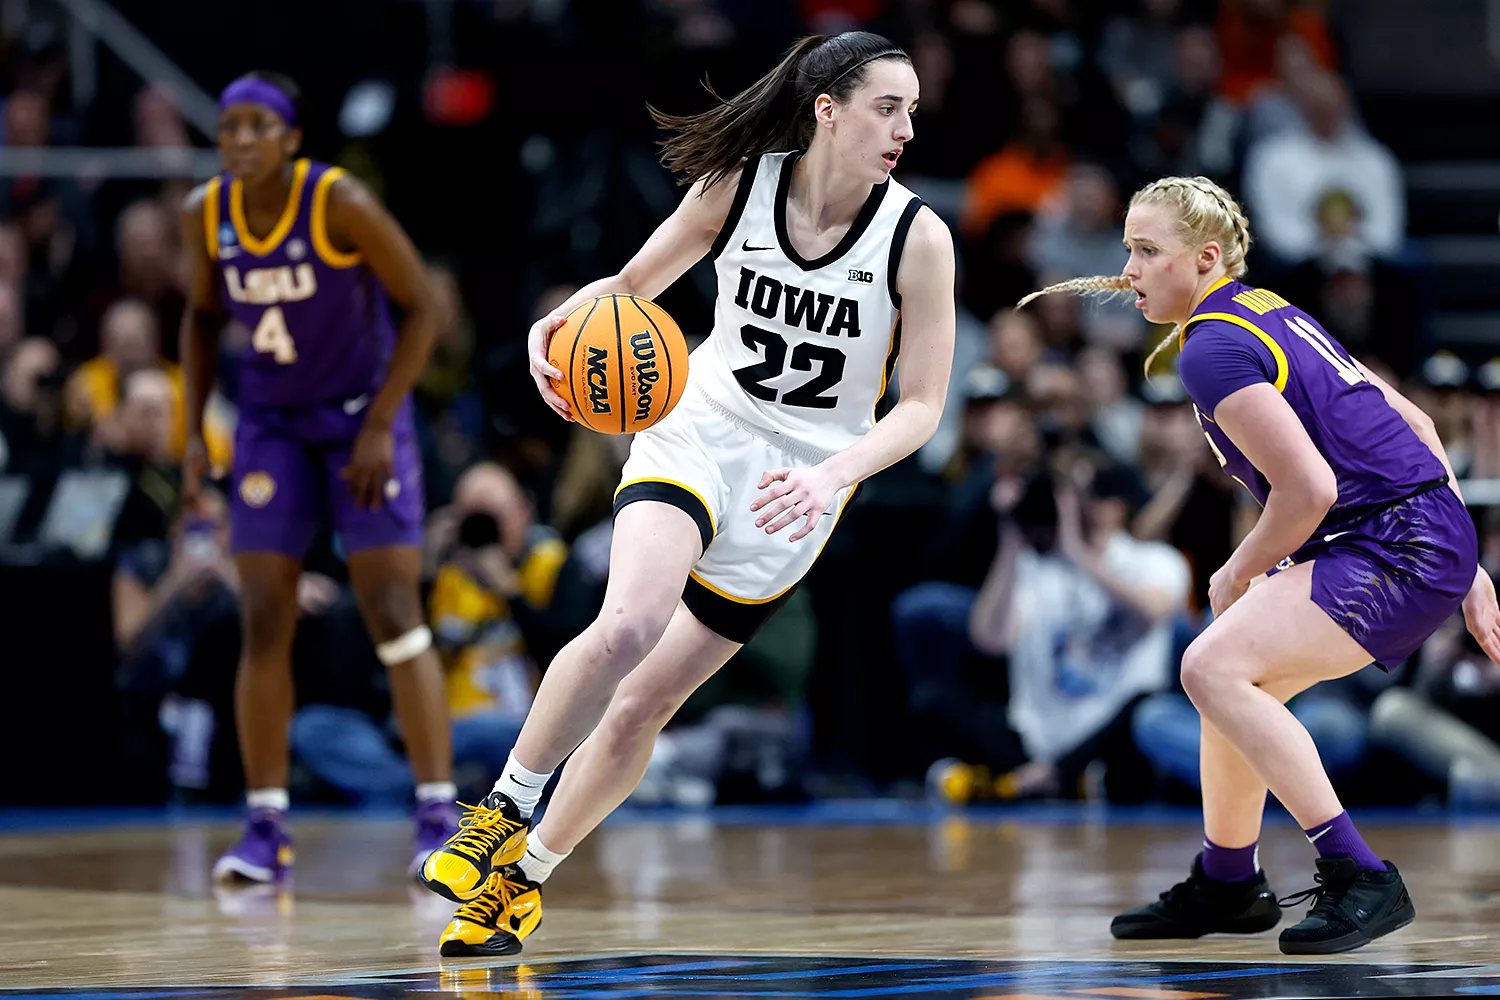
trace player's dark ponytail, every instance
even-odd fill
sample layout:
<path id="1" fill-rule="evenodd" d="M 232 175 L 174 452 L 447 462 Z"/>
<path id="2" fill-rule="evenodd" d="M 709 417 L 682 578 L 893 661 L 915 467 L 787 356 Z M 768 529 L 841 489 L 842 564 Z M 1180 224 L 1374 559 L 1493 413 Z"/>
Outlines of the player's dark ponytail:
<path id="1" fill-rule="evenodd" d="M 825 93 L 844 103 L 865 80 L 868 64 L 883 58 L 894 58 L 910 64 L 909 56 L 883 36 L 855 30 L 834 36 L 809 35 L 796 42 L 773 69 L 740 93 L 726 99 L 719 96 L 705 78 L 704 84 L 717 103 L 709 110 L 693 115 L 673 116 L 647 106 L 657 126 L 676 134 L 662 141 L 662 161 L 686 186 L 703 178 L 709 187 L 737 168 L 745 159 L 764 153 L 806 148 L 813 135 L 813 107 L 818 96 Z"/>

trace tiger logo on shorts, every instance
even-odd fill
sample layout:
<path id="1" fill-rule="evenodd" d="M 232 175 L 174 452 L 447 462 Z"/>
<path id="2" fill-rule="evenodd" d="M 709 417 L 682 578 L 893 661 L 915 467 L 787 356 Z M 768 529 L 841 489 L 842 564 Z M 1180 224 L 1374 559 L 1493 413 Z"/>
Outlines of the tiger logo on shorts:
<path id="1" fill-rule="evenodd" d="M 276 481 L 265 471 L 257 471 L 246 474 L 241 480 L 239 491 L 242 500 L 249 506 L 255 508 L 264 508 L 273 498 L 276 491 Z"/>

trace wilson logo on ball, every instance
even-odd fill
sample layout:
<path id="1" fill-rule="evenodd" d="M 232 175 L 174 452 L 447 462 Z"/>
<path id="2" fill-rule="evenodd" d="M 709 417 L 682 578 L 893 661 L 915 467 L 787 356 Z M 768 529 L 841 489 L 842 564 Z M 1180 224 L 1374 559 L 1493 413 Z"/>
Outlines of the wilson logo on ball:
<path id="1" fill-rule="evenodd" d="M 564 376 L 553 383 L 577 421 L 597 432 L 612 434 L 631 433 L 649 428 L 672 411 L 686 387 L 689 361 L 686 341 L 672 317 L 650 300 L 624 294 L 609 294 L 590 299 L 572 311 L 548 343 L 548 359 Z"/>
<path id="2" fill-rule="evenodd" d="M 639 421 L 646 420 L 651 414 L 652 397 L 651 393 L 654 385 L 661 377 L 655 362 L 657 352 L 653 342 L 652 334 L 650 330 L 632 335 L 630 342 L 632 353 L 637 362 L 634 368 L 634 378 L 637 394 L 635 419 Z"/>

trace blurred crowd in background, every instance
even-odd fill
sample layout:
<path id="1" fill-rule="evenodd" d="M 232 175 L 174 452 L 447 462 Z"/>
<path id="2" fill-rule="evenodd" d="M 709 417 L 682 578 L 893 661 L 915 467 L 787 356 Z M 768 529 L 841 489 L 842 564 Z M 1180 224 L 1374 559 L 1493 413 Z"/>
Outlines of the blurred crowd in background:
<path id="1" fill-rule="evenodd" d="M 1129 303 L 1048 296 L 1023 313 L 1011 304 L 1051 280 L 1120 270 L 1123 208 L 1135 187 L 1164 174 L 1208 174 L 1240 197 L 1255 236 L 1250 278 L 1310 310 L 1356 356 L 1402 387 L 1434 417 L 1461 479 L 1500 478 L 1500 361 L 1437 350 L 1423 333 L 1430 265 L 1410 246 L 1402 162 L 1366 125 L 1344 73 L 1338 22 L 1329 4 L 1299 0 L 629 0 L 545 3 L 498 0 L 444 5 L 453 23 L 412 20 L 417 4 L 377 4 L 358 28 L 333 17 L 316 29 L 326 49 L 353 31 L 380 35 L 364 57 L 396 67 L 368 87 L 335 86 L 315 44 L 247 51 L 236 66 L 181 43 L 149 5 L 120 4 L 211 92 L 251 67 L 290 72 L 307 89 L 307 153 L 345 165 L 380 191 L 427 256 L 448 320 L 417 393 L 428 503 L 426 602 L 447 670 L 460 786 L 473 795 L 503 762 L 550 656 L 593 618 L 608 574 L 611 496 L 630 442 L 557 422 L 536 398 L 525 365 L 525 327 L 582 283 L 618 269 L 680 195 L 655 161 L 645 101 L 675 112 L 704 107 L 703 72 L 724 92 L 748 84 L 799 34 L 867 27 L 907 47 L 923 85 L 915 136 L 899 174 L 949 222 L 960 251 L 958 347 L 944 426 L 926 448 L 872 481 L 796 599 L 674 719 L 633 802 L 685 806 L 845 795 L 925 796 L 951 803 L 1047 798 L 1193 802 L 1197 793 L 1197 716 L 1176 680 L 1182 649 L 1205 624 L 1207 581 L 1257 517 L 1254 500 L 1219 470 L 1167 361 L 1147 380 L 1140 362 L 1161 336 Z M 241 792 L 232 703 L 240 623 L 222 496 L 191 512 L 177 503 L 184 427 L 176 338 L 187 284 L 178 206 L 195 180 L 25 175 L 0 175 L 0 570 L 6 602 L 77 602 L 0 663 L 7 690 L 49 690 L 59 713 L 93 684 L 109 693 L 90 746 L 117 761 L 105 799 L 232 802 Z M 1342 793 L 1359 802 L 1500 805 L 1500 676 L 1455 619 L 1398 671 L 1367 670 L 1294 699 Z M 359 623 L 336 536 L 317 543 L 299 597 L 294 799 L 397 804 L 412 794 L 383 672 Z M 165 149 L 211 148 L 185 121 L 173 90 L 106 63 L 98 99 L 77 101 L 62 20 L 9 25 L 0 59 L 0 150 L 91 145 Z M 249 333 L 230 327 L 206 428 L 219 474 L 232 462 L 236 357 Z M 660 299 L 695 342 L 709 331 L 712 287 L 702 265 Z M 108 586 L 70 594 L 25 583 L 99 571 Z M 1500 522 L 1477 506 L 1485 566 L 1500 571 Z M 99 643 L 82 643 L 64 622 L 108 624 Z"/>

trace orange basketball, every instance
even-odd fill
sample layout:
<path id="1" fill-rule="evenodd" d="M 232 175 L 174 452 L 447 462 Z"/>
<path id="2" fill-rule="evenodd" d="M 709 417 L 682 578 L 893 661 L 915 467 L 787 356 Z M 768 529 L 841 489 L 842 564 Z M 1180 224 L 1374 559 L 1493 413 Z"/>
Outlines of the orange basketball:
<path id="1" fill-rule="evenodd" d="M 579 305 L 554 334 L 549 345 L 548 359 L 564 376 L 553 384 L 571 407 L 575 419 L 596 432 L 612 434 L 631 433 L 648 428 L 667 415 L 677 403 L 687 383 L 689 351 L 679 327 L 667 313 L 650 300 L 631 295 L 608 294 Z"/>

